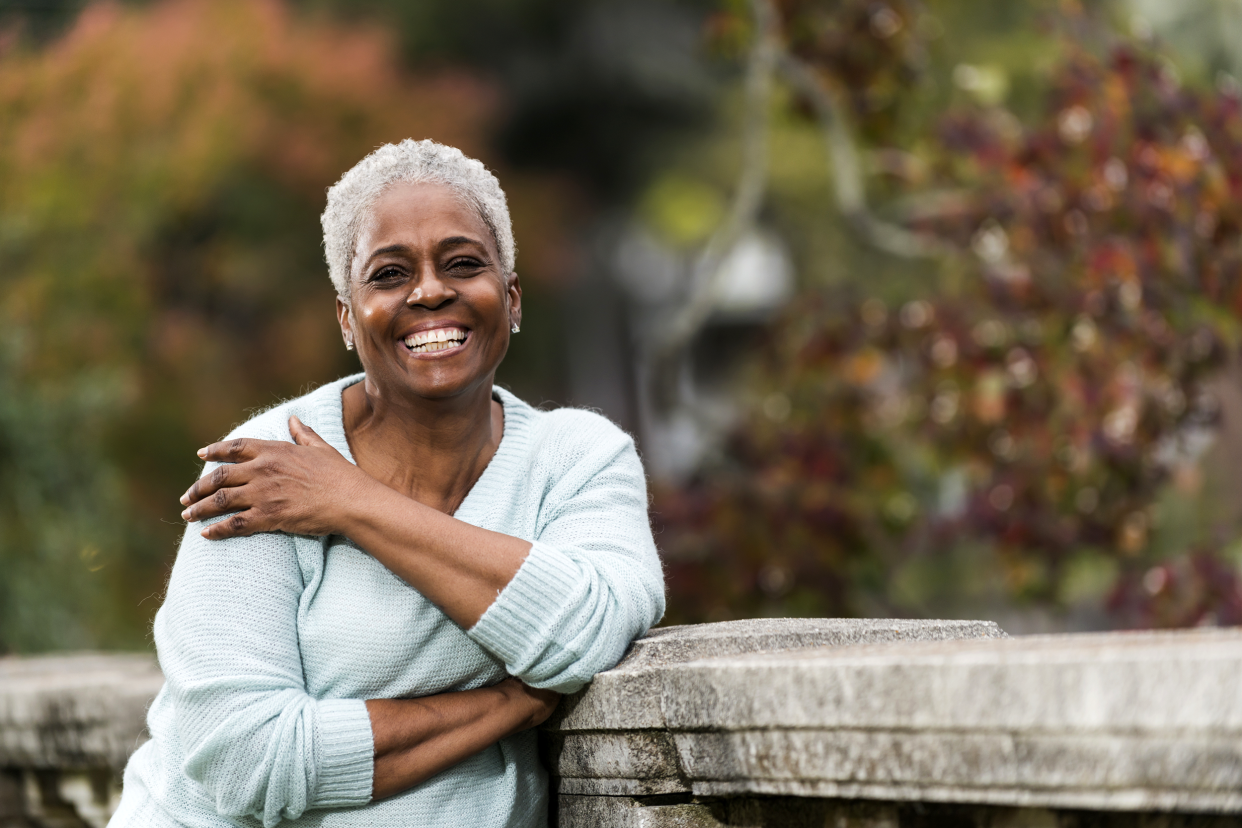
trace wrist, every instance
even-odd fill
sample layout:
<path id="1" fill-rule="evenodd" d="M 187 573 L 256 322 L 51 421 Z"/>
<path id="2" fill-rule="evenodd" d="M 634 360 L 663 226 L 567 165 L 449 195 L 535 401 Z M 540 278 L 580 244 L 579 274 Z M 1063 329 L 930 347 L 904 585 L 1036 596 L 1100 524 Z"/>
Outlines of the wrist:
<path id="1" fill-rule="evenodd" d="M 509 677 L 496 686 L 505 696 L 515 719 L 518 723 L 515 732 L 525 730 L 542 724 L 550 715 L 560 698 L 559 694 L 530 687 L 517 678 Z"/>
<path id="2" fill-rule="evenodd" d="M 368 511 L 388 494 L 395 494 L 392 490 L 376 481 L 358 467 L 354 465 L 349 479 L 341 487 L 341 496 L 335 500 L 330 520 L 332 524 L 332 532 L 356 540 L 360 529 L 374 525 L 375 521 L 369 518 Z"/>
<path id="3" fill-rule="evenodd" d="M 513 705 L 520 703 L 522 700 L 524 687 L 519 680 L 511 676 L 503 679 L 491 688 L 500 694 L 506 704 Z"/>

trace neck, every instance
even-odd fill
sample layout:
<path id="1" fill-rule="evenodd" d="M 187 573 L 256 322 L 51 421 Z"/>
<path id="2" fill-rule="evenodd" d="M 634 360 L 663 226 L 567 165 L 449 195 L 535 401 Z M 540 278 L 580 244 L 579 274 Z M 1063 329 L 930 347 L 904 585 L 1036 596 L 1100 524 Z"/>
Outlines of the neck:
<path id="1" fill-rule="evenodd" d="M 491 397 L 492 383 L 491 378 L 461 395 L 444 399 L 411 398 L 385 393 L 368 378 L 346 389 L 342 397 L 344 429 L 356 462 L 368 474 L 393 489 L 442 512 L 452 514 L 479 478 L 499 445 L 503 429 L 503 409 Z"/>

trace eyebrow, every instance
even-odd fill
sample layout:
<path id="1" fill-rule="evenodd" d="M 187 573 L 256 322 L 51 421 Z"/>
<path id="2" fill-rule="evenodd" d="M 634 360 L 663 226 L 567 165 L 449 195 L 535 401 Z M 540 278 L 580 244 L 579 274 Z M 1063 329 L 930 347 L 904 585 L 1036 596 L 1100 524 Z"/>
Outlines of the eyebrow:
<path id="1" fill-rule="evenodd" d="M 475 245 L 486 249 L 485 245 L 480 241 L 474 238 L 465 236 L 453 236 L 441 240 L 436 246 L 441 249 L 464 244 Z M 376 249 L 369 254 L 365 263 L 369 265 L 376 257 L 392 253 L 410 253 L 410 248 L 403 244 L 394 244 Z"/>
<path id="2" fill-rule="evenodd" d="M 391 253 L 409 252 L 409 248 L 405 245 L 401 244 L 395 244 L 376 249 L 371 252 L 365 261 L 365 265 L 369 265 L 376 257 Z"/>
<path id="3" fill-rule="evenodd" d="M 436 247 L 443 248 L 455 246 L 462 244 L 469 244 L 476 245 L 487 249 L 483 242 L 473 238 L 464 236 L 454 236 L 441 240 Z"/>

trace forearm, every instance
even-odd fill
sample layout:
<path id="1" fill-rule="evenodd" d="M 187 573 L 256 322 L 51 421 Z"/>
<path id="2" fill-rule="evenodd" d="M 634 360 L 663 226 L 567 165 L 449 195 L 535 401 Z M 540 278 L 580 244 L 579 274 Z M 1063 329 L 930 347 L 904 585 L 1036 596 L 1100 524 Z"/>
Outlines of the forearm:
<path id="1" fill-rule="evenodd" d="M 537 725 L 548 716 L 559 698 L 553 694 L 524 687 L 516 679 L 507 679 L 498 685 L 475 690 L 445 693 L 419 699 L 371 700 L 366 703 L 371 720 L 375 752 L 372 799 L 381 799 L 404 791 L 459 763 L 505 737 Z"/>
<path id="2" fill-rule="evenodd" d="M 338 522 L 342 533 L 438 606 L 464 630 L 473 627 L 521 567 L 531 547 L 530 542 L 471 525 L 417 502 L 381 484 L 372 482 L 360 496 L 346 499 L 347 507 Z"/>

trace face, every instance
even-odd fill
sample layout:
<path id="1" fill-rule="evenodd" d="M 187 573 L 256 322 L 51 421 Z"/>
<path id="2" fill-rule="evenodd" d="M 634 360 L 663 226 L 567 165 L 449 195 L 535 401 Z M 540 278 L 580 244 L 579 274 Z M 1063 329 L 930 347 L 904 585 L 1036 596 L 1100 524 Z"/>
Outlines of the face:
<path id="1" fill-rule="evenodd" d="M 346 342 L 353 341 L 371 386 L 381 394 L 408 394 L 429 399 L 449 398 L 484 388 L 489 395 L 494 373 L 507 351 L 511 327 L 521 321 L 521 291 L 516 274 L 505 274 L 492 234 L 476 211 L 443 185 L 398 183 L 386 190 L 376 203 L 358 238 L 351 270 L 351 296 L 348 302 L 337 300 L 338 316 Z"/>

